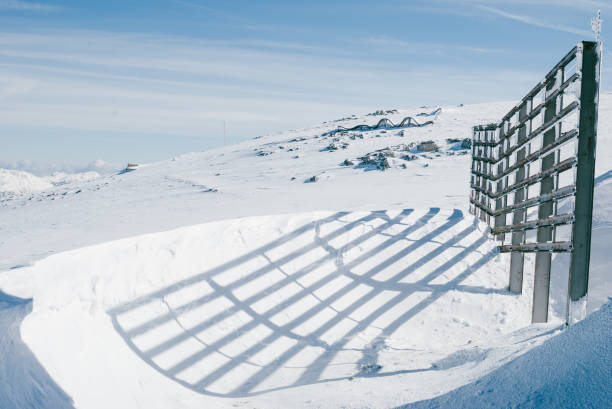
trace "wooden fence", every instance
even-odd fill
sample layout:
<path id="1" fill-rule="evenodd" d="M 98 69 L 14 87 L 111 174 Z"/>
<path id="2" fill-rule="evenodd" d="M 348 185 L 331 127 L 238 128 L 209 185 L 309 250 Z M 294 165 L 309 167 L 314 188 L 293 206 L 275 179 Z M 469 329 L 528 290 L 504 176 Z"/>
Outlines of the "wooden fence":
<path id="1" fill-rule="evenodd" d="M 586 295 L 588 286 L 593 197 L 601 48 L 600 43 L 583 41 L 579 43 L 513 108 L 496 124 L 475 126 L 473 130 L 470 211 L 489 224 L 492 234 L 501 241 L 500 252 L 511 252 L 509 287 L 512 292 L 521 293 L 523 285 L 524 253 L 535 252 L 535 266 L 532 322 L 547 322 L 552 252 L 566 252 L 572 254 L 569 265 L 568 306 Z"/>

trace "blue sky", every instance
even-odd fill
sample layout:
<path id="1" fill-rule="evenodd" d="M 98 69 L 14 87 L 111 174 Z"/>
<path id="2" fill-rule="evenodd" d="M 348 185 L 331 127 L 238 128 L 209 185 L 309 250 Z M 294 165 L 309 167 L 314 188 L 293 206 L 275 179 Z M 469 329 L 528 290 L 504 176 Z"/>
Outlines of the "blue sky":
<path id="1" fill-rule="evenodd" d="M 23 168 L 28 161 L 80 165 L 98 158 L 113 162 L 147 162 L 223 145 L 223 121 L 227 126 L 227 142 L 309 125 L 354 113 L 363 113 L 382 108 L 407 108 L 425 105 L 471 103 L 519 99 L 578 41 L 593 38 L 589 19 L 601 8 L 604 20 L 603 45 L 608 37 L 606 17 L 612 14 L 612 3 L 592 0 L 530 0 L 316 1 L 247 1 L 215 2 L 199 0 L 97 1 L 50 1 L 0 0 L 0 166 Z M 610 89 L 606 60 L 611 53 L 604 54 L 603 90 Z"/>

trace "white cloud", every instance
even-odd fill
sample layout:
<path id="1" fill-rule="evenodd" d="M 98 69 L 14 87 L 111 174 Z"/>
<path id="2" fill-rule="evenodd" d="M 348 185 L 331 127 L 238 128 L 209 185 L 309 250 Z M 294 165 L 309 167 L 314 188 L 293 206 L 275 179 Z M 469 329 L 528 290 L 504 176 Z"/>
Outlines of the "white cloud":
<path id="1" fill-rule="evenodd" d="M 468 4 L 475 5 L 479 5 L 510 6 L 515 7 L 520 6 L 523 10 L 527 7 L 534 6 L 534 7 L 543 6 L 548 6 L 556 8 L 568 8 L 578 10 L 590 10 L 594 11 L 598 8 L 605 9 L 612 9 L 612 4 L 603 1 L 593 0 L 429 0 L 443 4 L 449 4 L 464 5 Z"/>
<path id="2" fill-rule="evenodd" d="M 478 102 L 503 97 L 516 97 L 540 78 L 538 74 L 510 71 L 498 78 L 480 66 L 459 72 L 455 66 L 431 63 L 419 57 L 410 63 L 379 58 L 363 58 L 362 53 L 334 53 L 327 49 L 310 49 L 299 44 L 268 43 L 264 46 L 252 46 L 252 41 L 216 42 L 166 36 L 78 31 L 35 34 L 0 33 L 0 135 L 31 135 L 39 143 L 60 149 L 64 146 L 111 146 L 120 151 L 127 143 L 137 147 L 151 144 L 151 138 L 158 138 L 158 146 L 187 149 L 212 147 L 223 131 L 223 120 L 229 121 L 232 138 L 247 138 L 275 131 L 300 127 L 354 113 L 365 113 L 382 106 L 402 108 L 427 104 Z M 14 159 L 20 150 L 30 152 L 31 142 L 19 136 L 0 155 L 0 159 Z M 92 152 L 93 157 L 105 157 L 100 152 Z M 486 52 L 479 49 L 472 49 L 468 52 Z M 387 38 L 391 46 L 395 40 Z"/>
<path id="3" fill-rule="evenodd" d="M 504 17 L 527 24 L 539 27 L 581 35 L 586 36 L 590 36 L 593 34 L 587 30 L 583 30 L 563 25 L 555 24 L 550 23 L 535 19 L 531 17 L 517 14 L 510 13 L 499 9 L 487 6 L 479 5 L 478 7 L 483 10 Z"/>

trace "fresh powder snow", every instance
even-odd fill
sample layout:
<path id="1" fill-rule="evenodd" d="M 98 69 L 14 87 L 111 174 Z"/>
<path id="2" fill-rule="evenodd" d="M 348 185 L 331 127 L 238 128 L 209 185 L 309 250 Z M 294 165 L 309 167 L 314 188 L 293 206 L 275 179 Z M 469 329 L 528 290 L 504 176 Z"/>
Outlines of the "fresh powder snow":
<path id="1" fill-rule="evenodd" d="M 381 114 L 396 124 L 406 117 L 424 117 L 434 123 L 421 127 L 333 132 L 360 124 L 377 124 L 381 115 L 352 115 L 309 128 L 262 136 L 234 145 L 137 166 L 130 172 L 43 177 L 4 169 L 6 194 L 0 197 L 0 393 L 0 407 L 79 408 L 303 407 L 307 408 L 535 406 L 579 407 L 583 401 L 602 408 L 612 396 L 610 366 L 611 278 L 609 244 L 612 234 L 612 95 L 601 94 L 590 285 L 586 320 L 564 328 L 567 272 L 560 257 L 553 265 L 549 324 L 530 325 L 533 270 L 527 267 L 523 295 L 507 292 L 509 259 L 498 252 L 485 227 L 469 214 L 468 208 L 471 126 L 498 120 L 513 104 L 501 103 L 385 110 Z"/>

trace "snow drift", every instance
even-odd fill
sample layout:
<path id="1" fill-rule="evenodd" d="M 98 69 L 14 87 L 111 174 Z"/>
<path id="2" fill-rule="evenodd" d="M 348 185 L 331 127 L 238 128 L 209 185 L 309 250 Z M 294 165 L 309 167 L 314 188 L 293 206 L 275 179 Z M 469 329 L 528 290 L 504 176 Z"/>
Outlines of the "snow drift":
<path id="1" fill-rule="evenodd" d="M 539 346 L 480 379 L 454 391 L 434 399 L 403 406 L 397 409 L 441 408 L 507 407 L 520 408 L 608 408 L 612 399 L 612 335 L 612 299 L 601 308 L 583 321 L 576 324 Z"/>
<path id="2" fill-rule="evenodd" d="M 550 324 L 529 326 L 532 273 L 526 268 L 524 295 L 510 295 L 506 290 L 508 262 L 466 210 L 468 202 L 469 154 L 458 142 L 470 136 L 470 125 L 495 120 L 510 106 L 502 103 L 461 107 L 444 107 L 427 127 L 357 131 L 327 135 L 330 130 L 372 122 L 372 118 L 354 116 L 309 129 L 294 130 L 211 151 L 188 154 L 157 163 L 140 165 L 136 171 L 56 184 L 42 193 L 12 194 L 0 200 L 0 271 L 0 287 L 7 307 L 0 312 L 0 322 L 8 329 L 0 354 L 9 363 L 0 375 L 26 381 L 17 383 L 0 380 L 0 405 L 21 407 L 72 406 L 87 408 L 128 407 L 301 407 L 332 408 L 393 407 L 420 401 L 417 405 L 477 405 L 483 376 L 493 393 L 484 402 L 498 403 L 499 385 L 527 394 L 508 402 L 520 406 L 540 402 L 565 403 L 561 400 L 545 400 L 554 384 L 508 384 L 509 374 L 525 380 L 533 368 L 550 366 L 551 355 L 534 348 L 550 339 L 566 339 L 550 350 L 585 341 L 572 331 L 562 331 L 564 298 L 563 277 L 553 276 Z M 589 311 L 596 311 L 608 298 L 611 288 L 609 243 L 612 236 L 612 191 L 609 164 L 612 159 L 611 116 L 600 114 Z M 554 362 L 560 386 L 579 364 Z M 384 168 L 357 161 L 369 155 L 384 158 Z M 433 141 L 439 150 L 421 153 L 415 146 L 424 141 Z M 388 114 L 394 122 L 420 111 L 396 110 Z M 607 381 L 597 370 L 588 374 L 595 386 Z M 601 111 L 609 110 L 611 99 L 603 93 Z M 527 363 L 516 358 L 534 350 Z M 606 308 L 589 320 L 609 314 Z"/>

